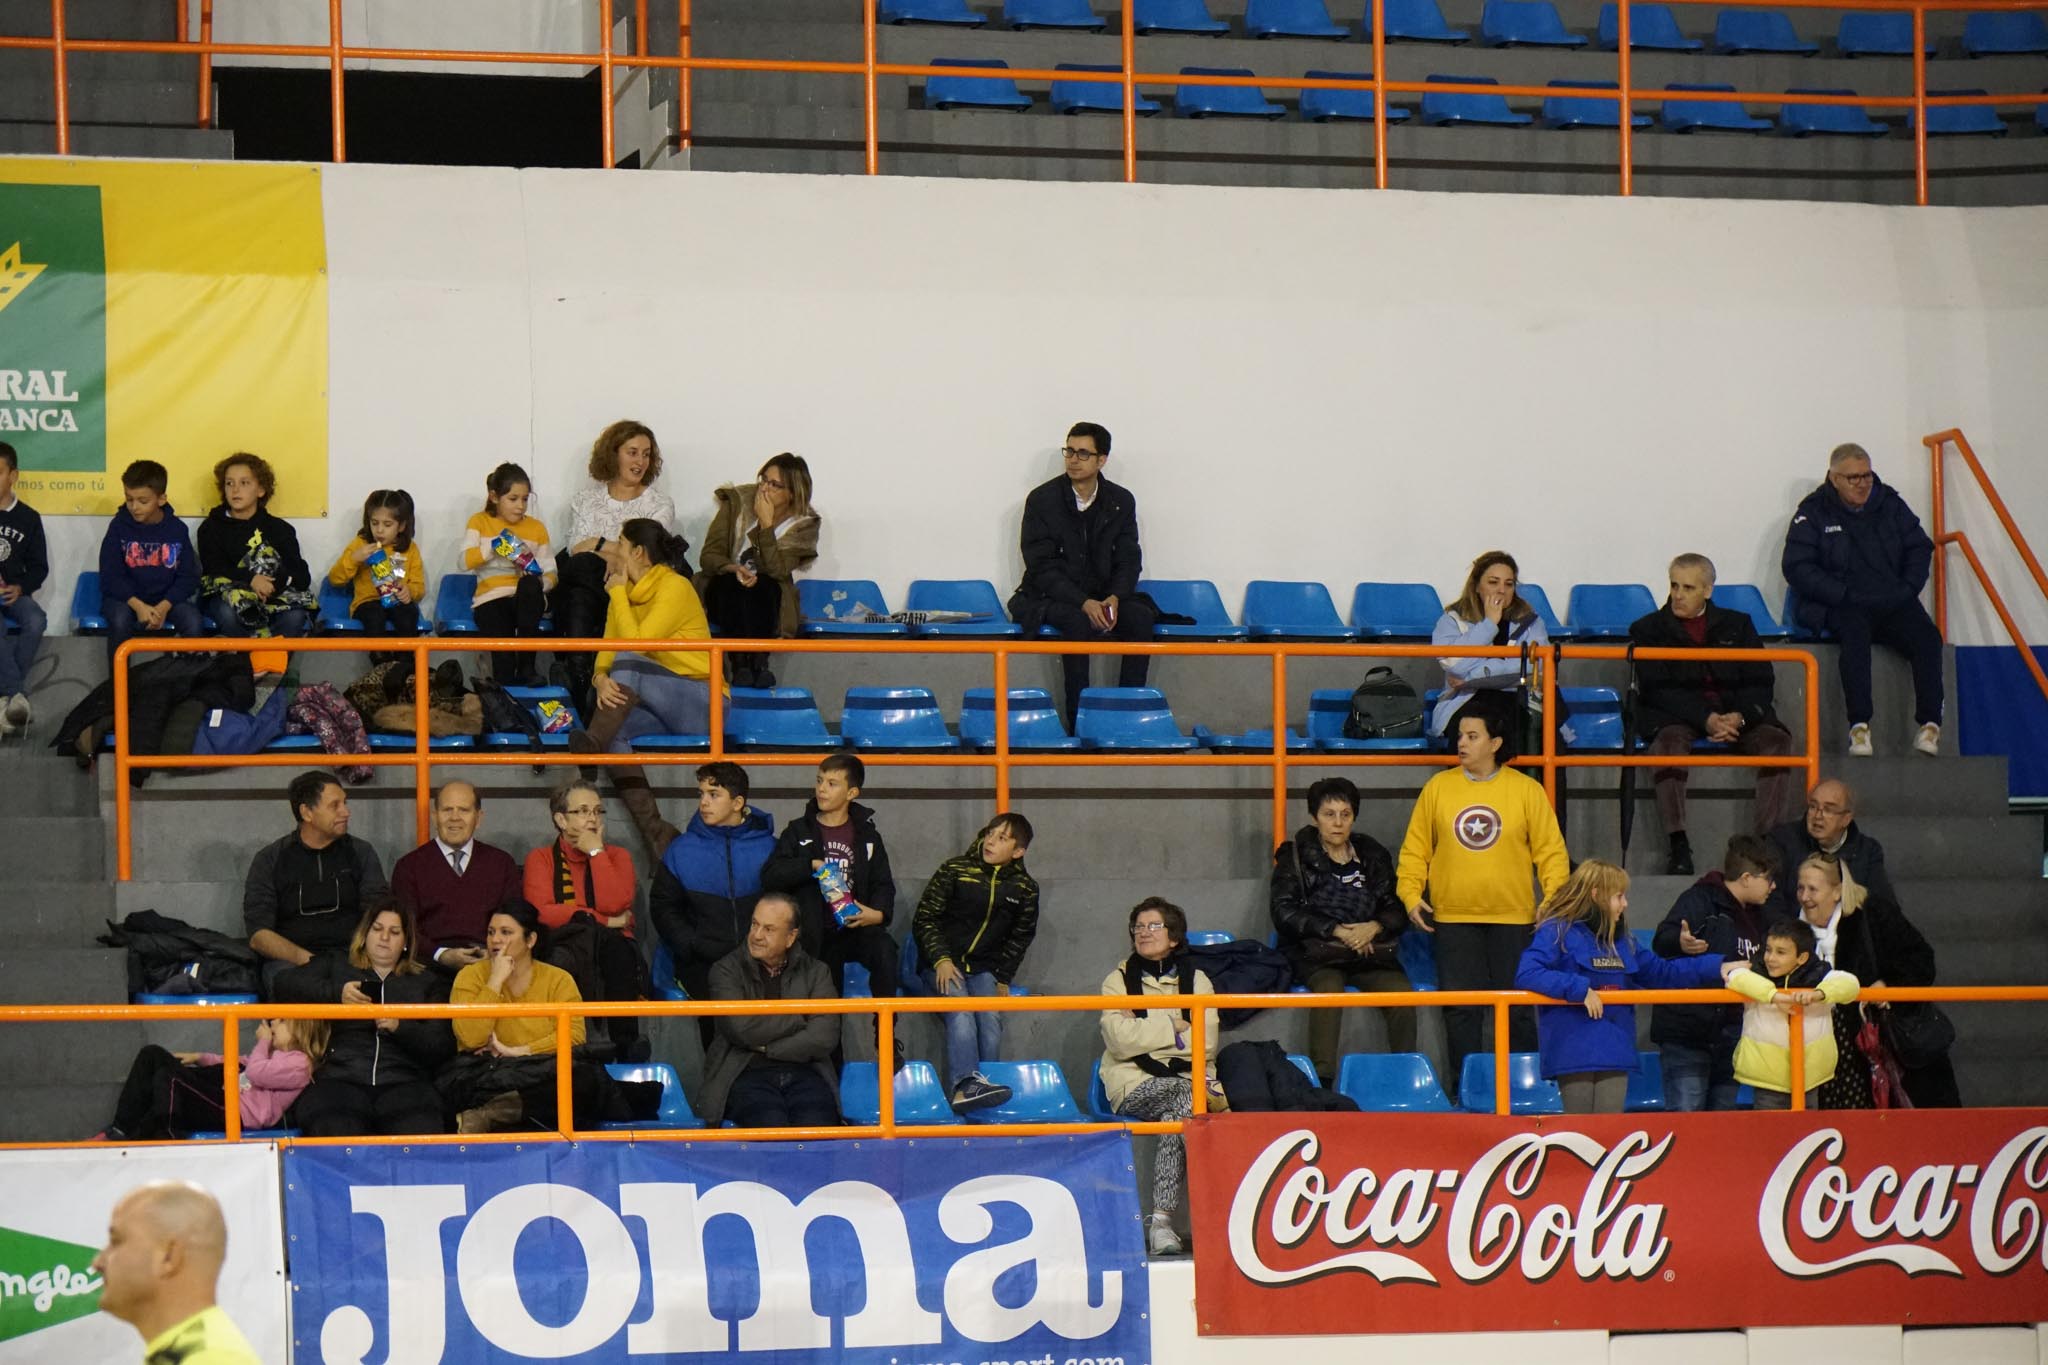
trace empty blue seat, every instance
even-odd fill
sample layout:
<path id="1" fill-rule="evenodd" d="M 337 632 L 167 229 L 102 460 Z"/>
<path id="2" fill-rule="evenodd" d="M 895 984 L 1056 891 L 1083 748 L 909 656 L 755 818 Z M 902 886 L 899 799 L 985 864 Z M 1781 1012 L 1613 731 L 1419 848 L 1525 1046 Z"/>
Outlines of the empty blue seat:
<path id="1" fill-rule="evenodd" d="M 107 632 L 108 624 L 102 611 L 103 599 L 98 571 L 80 572 L 74 591 L 71 612 L 73 633 L 83 635 L 102 635 Z"/>
<path id="2" fill-rule="evenodd" d="M 1421 122 L 1430 126 L 1447 126 L 1467 123 L 1517 126 L 1531 124 L 1532 116 L 1511 111 L 1505 97 L 1495 94 L 1452 92 L 1430 92 L 1423 95 L 1421 101 Z M 1432 74 L 1426 77 L 1427 82 L 1442 83 L 1494 85 L 1500 83 L 1495 78 Z"/>
<path id="3" fill-rule="evenodd" d="M 731 689 L 726 715 L 726 731 L 729 742 L 743 747 L 806 750 L 841 748 L 841 740 L 827 730 L 810 691 L 801 688 L 747 689 Z"/>
<path id="4" fill-rule="evenodd" d="M 1348 28 L 1333 21 L 1323 0 L 1248 0 L 1244 21 L 1246 35 L 1256 38 L 1290 37 L 1342 39 L 1348 36 Z"/>
<path id="5" fill-rule="evenodd" d="M 1220 36 L 1230 31 L 1227 23 L 1215 19 L 1208 11 L 1205 0 L 1129 0 L 1134 5 L 1133 23 L 1136 33 L 1180 33 L 1213 36 Z"/>
<path id="6" fill-rule="evenodd" d="M 1257 580 L 1247 584 L 1243 619 L 1253 639 L 1350 640 L 1355 634 L 1340 618 L 1327 588 L 1321 583 L 1287 581 Z"/>
<path id="7" fill-rule="evenodd" d="M 1470 41 L 1470 31 L 1448 27 L 1437 0 L 1385 0 L 1382 7 L 1387 41 L 1413 41 L 1458 44 Z M 1368 2 L 1364 16 L 1367 40 L 1371 38 L 1372 10 Z"/>
<path id="8" fill-rule="evenodd" d="M 895 24 L 914 22 L 978 27 L 987 23 L 986 17 L 970 9 L 964 0 L 878 0 L 877 22 Z"/>
<path id="9" fill-rule="evenodd" d="M 1198 747 L 1200 740 L 1181 731 L 1161 690 L 1148 688 L 1084 688 L 1076 710 L 1075 734 L 1089 745 L 1107 750 L 1185 751 Z"/>
<path id="10" fill-rule="evenodd" d="M 1486 0 L 1482 13 L 1481 40 L 1487 46 L 1527 45 L 1574 48 L 1587 45 L 1587 39 L 1566 29 L 1560 16 L 1551 0 Z"/>
<path id="11" fill-rule="evenodd" d="M 1050 88 L 1050 101 L 1054 112 L 1060 114 L 1076 114 L 1090 112 L 1121 113 L 1123 106 L 1123 86 L 1118 83 L 1075 81 L 1054 81 Z M 1120 73 L 1122 68 L 1115 64 L 1058 63 L 1054 70 Z M 1133 105 L 1139 116 L 1156 115 L 1162 107 L 1158 102 L 1139 93 Z"/>
<path id="12" fill-rule="evenodd" d="M 1715 605 L 1727 610 L 1741 611 L 1749 616 L 1760 638 L 1767 640 L 1782 638 L 1788 633 L 1771 615 L 1759 589 L 1750 584 L 1715 584 L 1712 593 L 1712 600 Z"/>
<path id="13" fill-rule="evenodd" d="M 377 732 L 371 732 L 368 737 L 371 752 L 413 751 L 417 745 L 414 735 Z M 478 747 L 477 738 L 467 735 L 444 735 L 430 738 L 429 749 L 439 751 L 472 750 Z M 313 739 L 314 743 L 305 747 L 312 749 L 320 748 L 317 736 L 287 736 L 286 739 Z M 566 735 L 543 737 L 544 746 L 550 739 L 557 745 L 566 745 Z M 529 741 L 523 732 L 517 736 L 516 743 L 524 747 Z"/>
<path id="14" fill-rule="evenodd" d="M 362 633 L 364 625 L 351 616 L 353 593 L 352 584 L 337 585 L 322 577 L 318 597 L 318 630 L 329 634 Z"/>
<path id="15" fill-rule="evenodd" d="M 957 1123 L 935 1069 L 929 1061 L 910 1061 L 895 1074 L 894 1095 L 895 1122 L 906 1127 Z M 843 1117 L 851 1124 L 868 1125 L 879 1123 L 880 1109 L 878 1067 L 874 1061 L 844 1063 L 840 1080 L 840 1107 Z"/>
<path id="16" fill-rule="evenodd" d="M 1572 637 L 1584 639 L 1625 638 L 1632 621 L 1657 609 L 1656 600 L 1647 588 L 1639 584 L 1582 584 L 1572 587 L 1568 597 L 1567 629 Z"/>
<path id="17" fill-rule="evenodd" d="M 842 738 L 857 749 L 946 750 L 959 748 L 959 739 L 951 734 L 930 689 L 922 688 L 853 687 L 846 690 L 841 725 Z"/>
<path id="18" fill-rule="evenodd" d="M 1931 106 L 1927 112 L 1927 131 L 1930 136 L 1980 135 L 2003 136 L 2008 129 L 1994 107 L 1987 105 Z M 1980 89 L 1929 91 L 1929 95 L 1985 95 L 1987 91 Z M 1914 126 L 1914 114 L 1908 110 L 1907 123 L 1909 130 Z"/>
<path id="19" fill-rule="evenodd" d="M 1972 13 L 1966 17 L 1962 44 L 1965 54 L 1973 58 L 1990 55 L 2018 55 L 2048 53 L 2048 26 L 2039 14 L 2031 11 Z"/>
<path id="20" fill-rule="evenodd" d="M 956 622 L 918 622 L 913 627 L 918 635 L 992 638 L 1020 636 L 1022 629 L 1008 618 L 995 588 L 988 580 L 930 580 L 918 579 L 909 584 L 905 609 L 911 612 L 964 613 L 975 619 Z"/>
<path id="21" fill-rule="evenodd" d="M 297 1127 L 285 1127 L 254 1129 L 245 1127 L 241 1134 L 241 1141 L 276 1141 L 300 1137 L 303 1131 Z M 194 1130 L 183 1135 L 187 1140 L 202 1141 L 217 1141 L 226 1139 L 225 1130 Z"/>
<path id="22" fill-rule="evenodd" d="M 1336 1090 L 1356 1102 L 1363 1112 L 1454 1112 L 1428 1057 L 1415 1053 L 1345 1054 L 1340 1061 Z"/>
<path id="23" fill-rule="evenodd" d="M 1008 696 L 1009 743 L 1012 751 L 1039 750 L 1074 750 L 1084 747 L 1082 741 L 1069 735 L 1049 693 L 1041 689 L 1012 689 Z M 985 751 L 995 748 L 994 689 L 968 689 L 964 695 L 960 719 L 960 737 L 966 744 Z"/>
<path id="24" fill-rule="evenodd" d="M 1748 53 L 1772 53 L 1810 56 L 1818 51 L 1818 45 L 1800 39 L 1787 15 L 1776 11 L 1740 9 L 1722 10 L 1717 19 L 1714 36 L 1714 50 L 1727 56 Z"/>
<path id="25" fill-rule="evenodd" d="M 1912 16 L 1904 12 L 1852 13 L 1843 15 L 1838 26 L 1836 44 L 1838 50 L 1843 57 L 1880 56 L 1910 57 L 1912 53 Z M 1937 44 L 1930 34 L 1924 43 L 1927 56 L 1934 55 Z"/>
<path id="26" fill-rule="evenodd" d="M 1086 0 L 1004 0 L 1003 21 L 1013 29 L 1048 28 L 1102 31 L 1108 22 L 1092 10 Z"/>
<path id="27" fill-rule="evenodd" d="M 1051 1059 L 1010 1062 L 982 1062 L 981 1071 L 992 1083 L 1011 1088 L 1011 1098 L 1003 1104 L 972 1111 L 966 1116 L 970 1121 L 982 1123 L 1079 1123 L 1087 1121 L 1076 1105 L 1059 1064 Z"/>
<path id="28" fill-rule="evenodd" d="M 1647 928 L 1637 928 L 1629 931 L 1631 936 L 1635 941 L 1641 954 L 1649 956 L 1657 956 L 1654 945 L 1655 930 Z"/>
<path id="29" fill-rule="evenodd" d="M 1543 622 L 1547 634 L 1554 640 L 1563 637 L 1566 633 L 1563 623 L 1552 607 L 1545 590 L 1539 585 L 1525 580 L 1518 583 L 1517 592 Z"/>
<path id="30" fill-rule="evenodd" d="M 1887 131 L 1885 125 L 1870 118 L 1867 110 L 1860 106 L 1799 104 L 1782 105 L 1779 127 L 1782 133 L 1792 136 L 1805 136 L 1814 134 L 1856 136 L 1884 136 Z M 1858 93 L 1849 89 L 1794 88 L 1786 92 L 1793 95 L 1808 94 L 1815 95 L 1848 96 Z"/>
<path id="31" fill-rule="evenodd" d="M 1214 583 L 1207 580 L 1170 580 L 1142 579 L 1137 587 L 1152 598 L 1162 613 L 1191 617 L 1193 624 L 1158 624 L 1153 628 L 1156 639 L 1228 640 L 1247 638 L 1248 629 L 1233 622 Z"/>
<path id="32" fill-rule="evenodd" d="M 242 993 L 198 994 L 136 993 L 131 1002 L 137 1005 L 159 1005 L 205 1007 L 254 1004 L 258 1002 L 258 995 Z"/>
<path id="33" fill-rule="evenodd" d="M 1284 117 L 1285 106 L 1267 100 L 1261 90 L 1247 86 L 1181 85 L 1174 89 L 1174 112 L 1177 117 L 1196 118 L 1216 116 L 1273 119 Z M 1250 77 L 1256 74 L 1247 68 L 1224 68 L 1183 66 L 1180 73 L 1185 75 Z"/>
<path id="34" fill-rule="evenodd" d="M 1308 737 L 1317 748 L 1327 752 L 1370 751 L 1426 751 L 1430 744 L 1429 738 L 1420 735 L 1408 738 L 1358 739 L 1346 736 L 1343 731 L 1351 710 L 1352 689 L 1337 688 L 1312 690 L 1309 703 Z"/>
<path id="35" fill-rule="evenodd" d="M 614 1081 L 630 1083 L 659 1083 L 662 1088 L 656 1116 L 651 1120 L 602 1120 L 597 1127 L 607 1130 L 695 1129 L 704 1126 L 702 1119 L 693 1112 L 674 1066 L 667 1063 L 615 1063 L 606 1063 L 606 1070 Z"/>
<path id="36" fill-rule="evenodd" d="M 1660 1053 L 1654 1051 L 1639 1052 L 1637 1069 L 1629 1075 L 1624 1103 L 1624 1112 L 1661 1112 L 1665 1110 Z"/>
<path id="37" fill-rule="evenodd" d="M 1200 744 L 1215 752 L 1236 753 L 1271 752 L 1273 747 L 1273 735 L 1270 727 L 1248 730 L 1241 733 L 1217 733 L 1198 723 L 1193 733 Z M 1287 729 L 1284 742 L 1289 753 L 1309 753 L 1314 751 L 1314 743 L 1291 728 Z"/>
<path id="38" fill-rule="evenodd" d="M 1303 89 L 1300 93 L 1299 110 L 1305 121 L 1321 122 L 1358 120 L 1370 122 L 1374 117 L 1374 95 L 1370 89 Z M 1366 81 L 1371 78 L 1369 73 L 1311 70 L 1304 73 L 1308 79 L 1338 79 Z M 1389 105 L 1386 114 L 1387 122 L 1401 122 L 1410 117 L 1409 110 Z"/>
<path id="39" fill-rule="evenodd" d="M 1087 1108 L 1089 1117 L 1102 1122 L 1128 1122 L 1133 1120 L 1114 1111 L 1111 1107 L 1101 1075 L 1101 1060 L 1098 1056 L 1091 1066 L 1091 1078 Z"/>
<path id="40" fill-rule="evenodd" d="M 1525 1052 L 1508 1054 L 1510 1109 L 1514 1115 L 1561 1114 L 1563 1110 L 1560 1090 L 1555 1081 L 1544 1079 L 1541 1074 L 1539 1053 Z M 1468 1054 L 1465 1059 L 1460 1083 L 1459 1106 L 1470 1112 L 1494 1113 L 1495 1098 L 1494 1054 L 1490 1051 Z"/>
<path id="41" fill-rule="evenodd" d="M 666 941 L 656 936 L 651 954 L 650 969 L 651 988 L 656 999 L 667 1001 L 687 1001 L 689 997 L 677 978 L 673 955 Z"/>
<path id="42" fill-rule="evenodd" d="M 442 574 L 437 589 L 433 614 L 437 633 L 444 636 L 477 633 L 473 602 L 476 586 L 476 574 Z"/>
<path id="43" fill-rule="evenodd" d="M 1698 52 L 1704 47 L 1703 41 L 1684 37 L 1670 7 L 1664 4 L 1636 3 L 1630 5 L 1631 50 Z M 1609 3 L 1602 5 L 1598 15 L 1596 33 L 1598 46 L 1607 51 L 1619 48 L 1619 16 L 1617 4 Z"/>
<path id="44" fill-rule="evenodd" d="M 1700 130 L 1752 132 L 1767 132 L 1774 126 L 1769 120 L 1750 116 L 1739 101 L 1667 100 L 1663 103 L 1662 118 L 1666 130 L 1675 133 L 1688 133 Z M 1664 88 L 1669 92 L 1694 91 L 1734 93 L 1734 85 L 1669 83 Z"/>
<path id="45" fill-rule="evenodd" d="M 957 108 L 980 108 L 1022 112 L 1031 108 L 1033 101 L 1021 92 L 1012 78 L 1004 76 L 927 76 L 924 92 L 924 108 L 934 110 L 949 110 Z M 1007 61 L 992 59 L 933 57 L 930 66 L 985 67 L 1007 67 Z M 800 589 L 809 586 L 811 580 L 799 580 Z M 808 622 L 804 630 L 810 634 Z"/>
<path id="46" fill-rule="evenodd" d="M 1625 743 L 1625 732 L 1622 722 L 1619 693 L 1611 687 L 1561 687 L 1556 690 L 1569 712 L 1572 735 L 1571 748 L 1575 750 L 1622 749 Z"/>
<path id="47" fill-rule="evenodd" d="M 709 750 L 709 734 L 650 734 L 635 737 L 630 743 L 634 752 L 658 753 L 701 752 Z"/>
<path id="48" fill-rule="evenodd" d="M 871 974 L 867 967 L 857 962 L 846 962 L 842 968 L 842 981 L 841 994 L 843 998 L 873 998 Z"/>
<path id="49" fill-rule="evenodd" d="M 1184 939 L 1188 945 L 1203 946 L 1220 946 L 1236 941 L 1236 936 L 1229 931 L 1209 930 L 1188 930 Z"/>
<path id="50" fill-rule="evenodd" d="M 1360 639 L 1429 639 L 1442 613 L 1442 604 L 1435 589 L 1428 584 L 1367 582 L 1356 585 L 1351 605 L 1350 624 Z"/>
<path id="51" fill-rule="evenodd" d="M 800 610 L 803 618 L 801 633 L 807 636 L 907 636 L 910 628 L 904 623 L 878 619 L 889 616 L 889 610 L 878 586 L 871 580 L 838 580 L 807 578 L 798 581 Z"/>
<path id="52" fill-rule="evenodd" d="M 1595 97 L 1559 95 L 1545 97 L 1542 107 L 1542 121 L 1545 126 L 1555 129 L 1568 129 L 1585 127 L 1602 128 L 1617 128 L 1619 124 L 1619 99 L 1603 99 Z M 1618 89 L 1616 82 L 1552 80 L 1547 84 L 1552 88 L 1581 88 Z M 1632 127 L 1648 127 L 1652 121 L 1648 115 L 1638 113 L 1631 116 Z"/>
<path id="53" fill-rule="evenodd" d="M 1432 946 L 1433 936 L 1425 933 L 1411 931 L 1402 933 L 1396 940 L 1397 959 L 1416 991 L 1435 991 L 1439 989 L 1439 979 Z"/>

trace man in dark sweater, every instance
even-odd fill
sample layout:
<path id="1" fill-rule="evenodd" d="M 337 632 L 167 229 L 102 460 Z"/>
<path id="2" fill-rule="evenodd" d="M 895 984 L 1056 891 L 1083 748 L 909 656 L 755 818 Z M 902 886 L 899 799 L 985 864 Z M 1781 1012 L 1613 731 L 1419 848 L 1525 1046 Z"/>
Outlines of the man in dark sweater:
<path id="1" fill-rule="evenodd" d="M 1855 821 L 1855 795 L 1847 783 L 1828 778 L 1815 786 L 1807 798 L 1803 820 L 1788 821 L 1772 829 L 1769 835 L 1779 860 L 1774 891 L 1766 909 L 1766 918 L 1797 917 L 1800 912 L 1794 896 L 1799 864 L 1814 853 L 1826 853 L 1840 860 L 1857 882 L 1870 892 L 1896 904 L 1898 899 L 1889 879 L 1883 847 L 1878 840 L 1862 831 Z"/>
<path id="2" fill-rule="evenodd" d="M 475 837 L 481 825 L 482 797 L 468 781 L 450 780 L 436 794 L 434 809 L 436 837 L 399 858 L 390 876 L 393 899 L 415 917 L 419 957 L 449 976 L 485 958 L 484 939 L 489 917 L 497 909 L 522 894 L 522 871 L 510 854 Z"/>
<path id="3" fill-rule="evenodd" d="M 40 514 L 14 494 L 19 462 L 14 446 L 0 441 L 0 616 L 17 628 L 13 634 L 0 635 L 0 738 L 15 733 L 30 722 L 29 675 L 46 630 L 46 614 L 33 597 L 48 575 L 48 553 Z"/>
<path id="4" fill-rule="evenodd" d="M 1684 755 L 1701 739 L 1724 745 L 1730 753 L 1783 757 L 1791 752 L 1791 736 L 1773 712 L 1774 680 L 1772 666 L 1762 661 L 1640 659 L 1635 663 L 1640 696 L 1636 724 L 1651 753 Z M 1710 601 L 1717 574 L 1711 561 L 1701 554 L 1682 554 L 1669 567 L 1669 596 L 1664 607 L 1633 622 L 1629 634 L 1635 647 L 1761 649 L 1761 641 L 1747 613 L 1719 608 Z M 1658 807 L 1669 842 L 1669 875 L 1690 876 L 1694 870 L 1687 826 L 1686 796 L 1688 768 L 1657 769 L 1655 780 Z M 1793 788 L 1792 767 L 1758 768 L 1753 815 L 1753 831 L 1764 834 L 1785 818 Z"/>
<path id="5" fill-rule="evenodd" d="M 250 947 L 264 960 L 262 974 L 266 997 L 278 974 L 327 954 L 345 954 L 363 904 L 387 891 L 387 883 L 375 850 L 365 841 L 348 834 L 349 812 L 345 789 L 326 772 L 307 772 L 294 779 L 286 794 L 298 828 L 257 852 L 245 881 L 244 916 Z"/>
<path id="6" fill-rule="evenodd" d="M 1158 609 L 1149 597 L 1136 591 L 1142 567 L 1134 496 L 1100 475 L 1112 446 L 1109 430 L 1091 421 L 1072 426 L 1062 450 L 1066 473 L 1035 488 L 1027 497 L 1020 530 L 1024 577 L 1009 603 L 1009 612 L 1029 638 L 1045 624 L 1069 639 L 1150 641 Z M 1088 655 L 1063 656 L 1065 717 L 1070 727 L 1090 674 Z M 1147 679 L 1149 655 L 1124 655 L 1120 661 L 1118 686 L 1143 687 Z"/>

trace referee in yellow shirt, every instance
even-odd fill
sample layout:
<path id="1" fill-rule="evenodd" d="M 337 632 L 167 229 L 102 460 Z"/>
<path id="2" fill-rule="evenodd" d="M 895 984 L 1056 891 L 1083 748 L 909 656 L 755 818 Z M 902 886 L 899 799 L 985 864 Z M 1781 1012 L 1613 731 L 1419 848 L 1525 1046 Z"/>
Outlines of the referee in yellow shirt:
<path id="1" fill-rule="evenodd" d="M 146 1341 L 144 1365 L 260 1365 L 245 1337 L 216 1302 L 216 1285 L 226 1252 L 226 1225 L 220 1206 L 211 1193 L 191 1182 L 161 1181 L 143 1185 L 124 1196 L 111 1211 L 108 1243 L 93 1261 L 91 1270 L 103 1279 L 100 1308 L 134 1326 Z"/>

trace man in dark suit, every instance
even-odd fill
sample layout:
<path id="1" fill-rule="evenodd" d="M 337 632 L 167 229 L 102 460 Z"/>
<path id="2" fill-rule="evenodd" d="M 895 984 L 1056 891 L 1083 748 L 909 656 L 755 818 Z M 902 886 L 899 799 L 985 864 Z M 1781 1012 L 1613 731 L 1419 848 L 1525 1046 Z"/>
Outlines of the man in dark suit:
<path id="1" fill-rule="evenodd" d="M 1142 565 L 1135 500 L 1128 490 L 1100 476 L 1111 448 L 1111 434 L 1099 424 L 1083 421 L 1070 428 L 1062 451 L 1066 473 L 1035 488 L 1027 497 L 1020 535 L 1025 574 L 1008 607 L 1028 637 L 1047 624 L 1069 639 L 1150 641 L 1158 609 L 1149 597 L 1136 591 Z M 1064 656 L 1065 718 L 1070 726 L 1089 677 L 1088 655 Z M 1150 657 L 1127 654 L 1120 659 L 1119 687 L 1145 686 Z"/>

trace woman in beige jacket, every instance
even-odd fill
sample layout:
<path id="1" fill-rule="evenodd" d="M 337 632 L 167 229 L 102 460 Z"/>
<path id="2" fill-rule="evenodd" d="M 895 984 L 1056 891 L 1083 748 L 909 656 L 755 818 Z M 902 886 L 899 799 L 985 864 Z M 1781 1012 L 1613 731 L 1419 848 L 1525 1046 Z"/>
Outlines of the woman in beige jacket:
<path id="1" fill-rule="evenodd" d="M 715 634 L 744 639 L 788 638 L 798 634 L 802 619 L 795 577 L 816 559 L 821 517 L 811 503 L 812 483 L 807 463 L 799 456 L 784 452 L 766 461 L 753 484 L 723 486 L 714 493 L 717 508 L 707 533 L 695 585 Z M 765 652 L 728 654 L 734 687 L 773 687 L 775 681 Z"/>

